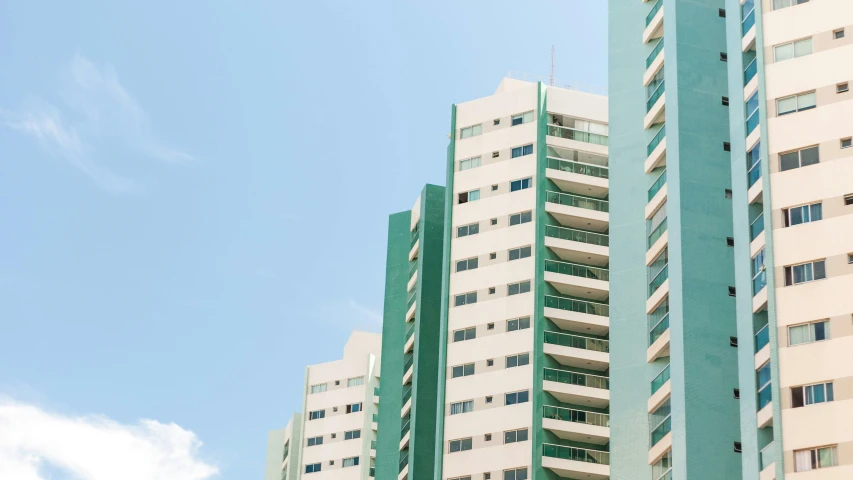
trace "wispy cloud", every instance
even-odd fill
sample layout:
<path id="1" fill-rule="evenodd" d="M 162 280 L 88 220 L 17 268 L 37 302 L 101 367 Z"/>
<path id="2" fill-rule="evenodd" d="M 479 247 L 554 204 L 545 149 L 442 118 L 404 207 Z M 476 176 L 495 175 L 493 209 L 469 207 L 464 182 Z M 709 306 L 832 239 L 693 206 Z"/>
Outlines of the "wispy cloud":
<path id="1" fill-rule="evenodd" d="M 382 314 L 370 308 L 364 306 L 349 298 L 348 302 L 348 306 L 353 310 L 360 314 L 363 318 L 371 321 L 377 324 L 381 325 L 383 320 Z"/>
<path id="2" fill-rule="evenodd" d="M 172 423 L 164 424 L 154 420 L 141 420 L 135 425 L 122 424 L 102 416 L 69 416 L 48 412 L 35 406 L 0 399 L 0 423 L 2 430 L 0 437 L 0 478 L 22 480 L 47 480 L 50 476 L 46 471 L 66 473 L 79 480 L 113 480 L 119 478 L 130 480 L 205 480 L 218 474 L 217 467 L 200 459 L 198 451 L 202 444 L 194 433 Z"/>
<path id="3" fill-rule="evenodd" d="M 70 81 L 56 92 L 42 92 L 18 111 L 0 110 L 0 118 L 6 127 L 31 136 L 92 179 L 100 187 L 112 193 L 135 193 L 141 190 L 140 183 L 126 176 L 113 172 L 120 157 L 145 156 L 169 163 L 185 163 L 197 160 L 192 154 L 160 143 L 154 136 L 146 112 L 122 84 L 113 66 L 108 63 L 100 67 L 78 53 L 60 73 L 59 77 Z M 63 99 L 62 107 L 43 98 L 59 96 Z"/>

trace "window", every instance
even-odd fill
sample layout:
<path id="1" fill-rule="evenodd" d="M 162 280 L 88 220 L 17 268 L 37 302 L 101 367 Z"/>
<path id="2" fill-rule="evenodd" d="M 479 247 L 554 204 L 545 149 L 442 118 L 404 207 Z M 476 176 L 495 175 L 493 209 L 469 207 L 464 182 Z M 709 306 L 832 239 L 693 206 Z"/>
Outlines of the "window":
<path id="1" fill-rule="evenodd" d="M 348 467 L 357 466 L 359 465 L 359 457 L 352 457 L 350 458 L 344 458 L 343 460 L 342 467 L 344 468 Z"/>
<path id="2" fill-rule="evenodd" d="M 351 387 L 363 385 L 364 381 L 364 377 L 362 375 L 361 377 L 349 378 L 347 381 L 347 387 Z"/>
<path id="3" fill-rule="evenodd" d="M 848 255 L 848 264 L 853 264 L 853 253 L 849 254 Z"/>
<path id="4" fill-rule="evenodd" d="M 453 415 L 459 414 L 466 413 L 473 411 L 473 400 L 468 400 L 470 401 L 466 401 L 454 403 L 451 404 L 450 414 Z"/>
<path id="5" fill-rule="evenodd" d="M 473 258 L 462 260 L 456 262 L 456 272 L 464 272 L 462 271 L 477 269 L 478 267 L 478 257 L 473 257 Z"/>
<path id="6" fill-rule="evenodd" d="M 335 380 L 335 386 L 340 386 L 340 380 Z"/>
<path id="7" fill-rule="evenodd" d="M 489 254 L 489 259 L 491 260 L 495 260 L 496 258 L 496 252 L 493 252 Z"/>
<path id="8" fill-rule="evenodd" d="M 737 453 L 741 453 L 742 451 L 742 442 L 734 442 L 734 452 Z"/>
<path id="9" fill-rule="evenodd" d="M 455 378 L 459 377 L 470 376 L 475 373 L 475 367 L 473 362 L 468 364 L 460 365 L 452 367 L 452 372 L 451 378 Z"/>
<path id="10" fill-rule="evenodd" d="M 492 154 L 492 158 L 499 158 L 500 153 L 498 152 L 500 151 L 493 151 Z"/>
<path id="11" fill-rule="evenodd" d="M 722 8 L 720 8 L 718 13 L 719 17 L 724 18 L 726 17 L 726 10 Z"/>
<path id="12" fill-rule="evenodd" d="M 463 128 L 460 131 L 460 138 L 463 139 L 475 136 L 482 135 L 482 124 L 472 126 Z"/>
<path id="13" fill-rule="evenodd" d="M 815 469 L 831 467 L 837 465 L 837 446 L 828 446 L 819 448 L 795 451 L 794 453 L 795 467 L 795 472 L 809 471 Z"/>
<path id="14" fill-rule="evenodd" d="M 527 178 L 523 179 L 517 180 L 511 182 L 511 192 L 517 191 L 530 188 L 532 182 L 531 178 Z"/>
<path id="15" fill-rule="evenodd" d="M 759 411 L 772 401 L 771 393 L 772 390 L 770 386 L 771 379 L 770 364 L 768 360 L 756 373 L 756 383 L 758 386 L 758 403 L 757 407 Z"/>
<path id="16" fill-rule="evenodd" d="M 503 480 L 528 480 L 527 469 L 525 468 L 520 468 L 518 469 L 504 470 Z"/>
<path id="17" fill-rule="evenodd" d="M 532 214 L 531 210 L 526 212 L 522 212 L 517 214 L 513 214 L 509 216 L 509 225 L 512 226 L 532 222 Z"/>
<path id="18" fill-rule="evenodd" d="M 814 146 L 787 153 L 780 154 L 780 165 L 781 171 L 785 171 L 793 169 L 807 166 L 819 163 L 819 146 Z"/>
<path id="19" fill-rule="evenodd" d="M 796 41 L 774 46 L 774 53 L 775 61 L 778 62 L 811 54 L 812 52 L 812 38 L 807 38 Z"/>
<path id="20" fill-rule="evenodd" d="M 738 338 L 734 336 L 731 336 L 730 339 L 730 346 L 735 348 L 738 347 Z"/>
<path id="21" fill-rule="evenodd" d="M 734 388 L 733 391 L 733 398 L 736 399 L 740 400 L 740 392 L 739 388 Z"/>
<path id="22" fill-rule="evenodd" d="M 473 224 L 465 225 L 457 227 L 457 236 L 459 238 L 479 233 L 479 223 L 471 223 Z"/>
<path id="23" fill-rule="evenodd" d="M 848 82 L 844 82 L 836 85 L 836 89 L 837 93 L 844 93 L 848 91 L 849 91 L 849 86 Z"/>
<path id="24" fill-rule="evenodd" d="M 490 219 L 490 225 L 495 226 L 493 225 L 497 225 L 498 221 L 497 217 L 492 219 Z"/>
<path id="25" fill-rule="evenodd" d="M 496 291 L 495 287 L 489 287 L 488 290 L 488 294 L 490 294 L 491 295 L 496 293 Z"/>
<path id="26" fill-rule="evenodd" d="M 722 96 L 722 105 L 725 106 L 729 106 L 729 97 Z"/>
<path id="27" fill-rule="evenodd" d="M 491 396 L 486 396 L 485 399 L 485 401 L 487 404 L 492 403 L 493 399 L 493 397 Z"/>
<path id="28" fill-rule="evenodd" d="M 805 93 L 777 99 L 777 117 L 791 113 L 808 110 L 816 107 L 816 93 L 813 91 Z"/>
<path id="29" fill-rule="evenodd" d="M 315 463 L 313 464 L 306 464 L 305 468 L 305 472 L 306 474 L 311 473 L 315 473 L 321 471 L 321 463 Z"/>
<path id="30" fill-rule="evenodd" d="M 458 194 L 458 204 L 462 204 L 479 200 L 480 196 L 480 192 L 478 188 L 477 190 L 472 190 L 467 192 L 463 192 Z"/>
<path id="31" fill-rule="evenodd" d="M 316 437 L 312 437 L 307 439 L 307 446 L 309 447 L 313 446 L 322 445 L 323 443 L 323 436 L 318 436 Z"/>
<path id="32" fill-rule="evenodd" d="M 530 327 L 530 317 L 524 317 L 516 319 L 507 320 L 507 330 L 508 332 L 531 328 Z"/>
<path id="33" fill-rule="evenodd" d="M 505 394 L 505 405 L 512 405 L 516 404 L 525 403 L 529 401 L 529 391 L 524 391 L 509 393 Z"/>
<path id="34" fill-rule="evenodd" d="M 491 185 L 491 191 L 497 191 L 499 189 L 499 185 L 495 184 L 493 185 Z"/>
<path id="35" fill-rule="evenodd" d="M 511 118 L 511 126 L 515 126 L 521 124 L 533 122 L 534 118 L 534 111 L 529 111 L 531 112 L 526 112 L 522 114 L 514 115 Z"/>
<path id="36" fill-rule="evenodd" d="M 528 429 L 524 428 L 526 429 L 522 429 L 504 432 L 504 443 L 507 444 L 526 441 L 528 440 Z"/>
<path id="37" fill-rule="evenodd" d="M 793 6 L 806 3 L 810 0 L 773 0 L 773 8 L 774 10 Z"/>
<path id="38" fill-rule="evenodd" d="M 362 409 L 362 404 L 360 403 L 353 403 L 355 404 L 350 404 L 346 406 L 346 412 L 347 414 L 360 412 Z"/>
<path id="39" fill-rule="evenodd" d="M 801 386 L 791 388 L 792 398 L 792 407 L 794 408 L 834 401 L 833 383 L 831 382 L 813 385 Z"/>
<path id="40" fill-rule="evenodd" d="M 783 209 L 785 224 L 786 227 L 822 220 L 822 204 L 819 202 L 814 204 L 795 207 L 787 209 L 788 210 Z"/>
<path id="41" fill-rule="evenodd" d="M 788 327 L 789 346 L 794 346 L 802 344 L 812 343 L 829 339 L 830 335 L 829 320 L 822 321 Z"/>
<path id="42" fill-rule="evenodd" d="M 309 420 L 312 420 L 321 419 L 325 417 L 325 410 L 318 410 L 320 411 L 315 411 L 309 412 Z"/>
<path id="43" fill-rule="evenodd" d="M 453 336 L 453 343 L 462 341 L 469 340 L 476 338 L 476 327 L 469 327 L 471 328 L 462 329 L 454 331 Z"/>
<path id="44" fill-rule="evenodd" d="M 731 146 L 730 142 L 723 142 L 723 147 L 724 151 L 729 152 L 731 151 Z"/>
<path id="45" fill-rule="evenodd" d="M 517 259 L 527 258 L 531 256 L 531 246 L 519 247 L 521 248 L 510 249 L 508 252 L 508 261 L 519 260 Z"/>
<path id="46" fill-rule="evenodd" d="M 344 441 L 349 440 L 358 439 L 361 437 L 360 432 L 362 431 L 358 430 L 350 430 L 352 431 L 348 431 L 344 432 Z"/>
<path id="47" fill-rule="evenodd" d="M 470 438 L 463 439 L 450 441 L 449 453 L 453 453 L 463 451 L 472 450 L 472 439 Z"/>
<path id="48" fill-rule="evenodd" d="M 455 296 L 455 306 L 460 306 L 477 303 L 477 292 L 472 292 L 470 293 L 461 294 Z"/>
<path id="49" fill-rule="evenodd" d="M 505 368 L 510 368 L 527 365 L 529 364 L 529 353 L 525 353 L 521 354 L 508 356 L 506 358 Z"/>
<path id="50" fill-rule="evenodd" d="M 727 58 L 727 53 L 723 52 L 720 52 L 720 60 L 724 62 L 727 62 L 728 56 Z"/>
<path id="51" fill-rule="evenodd" d="M 853 194 L 849 194 L 844 196 L 844 204 L 845 206 L 849 206 L 853 205 Z"/>
<path id="52" fill-rule="evenodd" d="M 493 330 L 494 328 L 494 323 L 488 323 L 487 326 L 487 330 Z"/>
<path id="53" fill-rule="evenodd" d="M 728 295 L 734 297 L 736 296 L 736 287 L 732 286 L 729 286 L 728 289 Z"/>
<path id="54" fill-rule="evenodd" d="M 310 393 L 312 394 L 326 392 L 327 390 L 327 385 L 328 384 L 324 383 L 322 384 L 312 385 L 310 389 Z"/>
<path id="55" fill-rule="evenodd" d="M 517 147 L 512 148 L 511 153 L 511 158 L 515 158 L 532 154 L 533 152 L 533 144 Z"/>
<path id="56" fill-rule="evenodd" d="M 734 245 L 734 238 L 732 237 L 727 237 L 726 240 L 727 246 L 733 247 Z"/>
<path id="57" fill-rule="evenodd" d="M 845 37 L 845 31 L 842 27 L 842 29 L 834 30 L 833 33 L 833 37 L 836 41 Z"/>
<path id="58" fill-rule="evenodd" d="M 486 480 L 490 480 L 491 478 L 491 473 L 487 472 L 488 473 L 484 473 L 483 479 Z"/>
<path id="59" fill-rule="evenodd" d="M 467 159 L 460 161 L 460 171 L 464 171 L 470 169 L 478 167 L 481 165 L 481 161 L 480 157 L 473 158 Z"/>
<path id="60" fill-rule="evenodd" d="M 842 149 L 848 148 L 852 146 L 853 146 L 853 138 L 849 137 L 845 138 L 844 138 L 840 140 L 841 145 L 840 145 Z"/>
<path id="61" fill-rule="evenodd" d="M 819 260 L 821 261 L 811 262 L 793 266 L 785 267 L 786 286 L 790 286 L 822 279 L 826 279 L 825 266 L 825 260 Z"/>
<path id="62" fill-rule="evenodd" d="M 487 367 L 491 367 L 494 366 L 494 360 L 492 359 L 487 359 L 486 363 Z"/>
<path id="63" fill-rule="evenodd" d="M 485 434 L 484 437 L 484 441 L 491 441 L 492 439 L 492 434 Z"/>
<path id="64" fill-rule="evenodd" d="M 499 119 L 494 119 L 493 121 L 493 125 L 496 126 L 500 124 L 500 119 L 498 118 Z"/>
<path id="65" fill-rule="evenodd" d="M 330 434 L 332 439 L 335 439 L 336 437 L 336 433 L 332 433 Z"/>
<path id="66" fill-rule="evenodd" d="M 733 193 L 731 189 L 725 189 L 724 194 L 725 198 L 728 199 L 732 199 L 732 195 Z"/>
<path id="67" fill-rule="evenodd" d="M 525 281 L 516 283 L 509 284 L 507 288 L 507 295 L 514 295 L 526 293 L 530 292 L 530 281 Z"/>

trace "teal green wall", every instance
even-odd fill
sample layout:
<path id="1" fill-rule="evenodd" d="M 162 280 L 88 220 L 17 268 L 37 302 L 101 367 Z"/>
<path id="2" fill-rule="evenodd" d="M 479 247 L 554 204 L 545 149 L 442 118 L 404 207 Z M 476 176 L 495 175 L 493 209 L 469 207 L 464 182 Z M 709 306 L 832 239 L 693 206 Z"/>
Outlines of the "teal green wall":
<path id="1" fill-rule="evenodd" d="M 764 52 L 761 48 L 741 55 L 742 36 L 740 0 L 727 0 L 727 39 L 730 52 L 734 52 L 729 59 L 730 130 L 733 146 L 731 156 L 736 279 L 738 292 L 745 292 L 737 298 L 738 335 L 741 340 L 739 351 L 739 378 L 741 394 L 741 416 L 742 466 L 743 478 L 757 478 L 760 468 L 760 450 L 775 439 L 776 459 L 782 459 L 781 424 L 781 406 L 779 390 L 778 351 L 775 296 L 775 276 L 767 274 L 768 310 L 758 315 L 752 313 L 752 277 L 750 247 L 750 223 L 763 212 L 765 216 L 765 265 L 773 265 L 773 238 L 770 226 L 771 208 L 769 201 L 763 204 L 749 205 L 747 199 L 748 186 L 746 153 L 742 139 L 746 138 L 746 111 L 744 94 L 744 69 L 757 55 L 759 104 L 761 147 L 761 177 L 764 199 L 770 199 L 769 168 L 767 142 L 767 115 L 764 91 Z M 756 424 L 757 402 L 757 386 L 754 361 L 755 349 L 754 335 L 763 323 L 769 323 L 774 426 L 759 431 Z M 763 45 L 762 2 L 755 2 L 756 44 Z M 781 461 L 777 461 L 776 479 L 784 480 L 784 468 Z"/>
<path id="2" fill-rule="evenodd" d="M 664 0 L 666 108 L 671 357 L 646 364 L 648 330 L 645 311 L 647 286 L 644 208 L 647 202 L 647 190 L 660 172 L 643 174 L 646 147 L 658 129 L 642 130 L 646 93 L 641 81 L 647 56 L 655 45 L 640 43 L 645 19 L 653 4 L 610 0 L 610 134 L 611 248 L 611 443 L 613 455 L 612 478 L 651 478 L 647 459 L 650 440 L 647 407 L 651 381 L 671 360 L 673 455 L 673 479 L 740 479 L 740 457 L 733 450 L 733 442 L 740 439 L 739 405 L 731 393 L 737 385 L 737 350 L 729 345 L 729 336 L 736 336 L 735 299 L 728 296 L 727 286 L 734 286 L 733 254 L 725 239 L 732 234 L 731 202 L 723 193 L 731 184 L 728 152 L 723 151 L 723 142 L 729 141 L 728 113 L 720 98 L 727 95 L 727 66 L 718 56 L 726 51 L 725 20 L 717 14 L 724 0 Z"/>
<path id="3" fill-rule="evenodd" d="M 286 431 L 285 429 L 279 429 L 268 432 L 267 449 L 266 454 L 264 480 L 281 480 L 282 474 L 281 468 L 282 464 Z"/>

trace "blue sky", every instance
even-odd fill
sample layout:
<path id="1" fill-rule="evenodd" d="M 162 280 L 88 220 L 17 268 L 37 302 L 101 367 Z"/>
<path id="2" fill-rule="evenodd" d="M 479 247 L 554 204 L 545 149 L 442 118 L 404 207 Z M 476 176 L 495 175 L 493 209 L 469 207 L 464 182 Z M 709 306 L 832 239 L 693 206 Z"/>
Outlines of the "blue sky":
<path id="1" fill-rule="evenodd" d="M 443 184 L 450 104 L 489 95 L 509 69 L 548 75 L 551 44 L 556 45 L 558 79 L 606 86 L 606 2 L 589 0 L 521 1 L 485 0 L 410 2 L 281 1 L 231 2 L 27 2 L 4 0 L 0 2 L 0 238 L 0 419 L 47 436 L 93 427 L 91 445 L 77 436 L 73 443 L 84 452 L 114 444 L 111 436 L 127 432 L 144 445 L 157 444 L 150 457 L 136 458 L 147 479 L 261 479 L 267 430 L 281 427 L 298 407 L 305 365 L 337 359 L 352 328 L 380 331 L 387 214 L 409 208 L 424 182 Z M 0 472 L 17 468 L 21 479 L 112 480 L 113 465 L 81 466 L 70 460 L 68 449 L 21 434 L 18 444 L 0 441 Z M 178 470 L 156 470 L 173 447 L 185 462 Z"/>

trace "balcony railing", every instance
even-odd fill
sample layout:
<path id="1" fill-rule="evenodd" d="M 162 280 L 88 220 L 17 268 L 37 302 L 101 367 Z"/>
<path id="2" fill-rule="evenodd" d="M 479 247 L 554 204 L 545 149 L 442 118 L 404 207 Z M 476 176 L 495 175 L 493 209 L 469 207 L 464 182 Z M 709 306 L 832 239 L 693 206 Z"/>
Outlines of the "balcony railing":
<path id="1" fill-rule="evenodd" d="M 380 394 L 380 387 L 374 387 L 374 396 L 379 396 Z"/>
<path id="2" fill-rule="evenodd" d="M 369 470 L 369 477 L 375 477 L 375 467 L 370 467 Z"/>
<path id="3" fill-rule="evenodd" d="M 649 189 L 648 192 L 648 201 L 651 201 L 654 197 L 666 183 L 667 176 L 666 174 L 666 170 L 664 170 Z"/>
<path id="4" fill-rule="evenodd" d="M 579 174 L 601 178 L 609 178 L 609 171 L 608 167 L 587 164 L 573 161 L 547 157 L 547 168 L 566 172 Z"/>
<path id="5" fill-rule="evenodd" d="M 745 17 L 742 22 L 742 35 L 745 36 L 750 29 L 754 26 L 755 22 L 755 14 L 754 8 L 749 11 Z"/>
<path id="6" fill-rule="evenodd" d="M 407 309 L 412 307 L 411 306 L 415 303 L 416 297 L 417 289 L 413 289 L 409 294 L 408 296 L 407 303 Z"/>
<path id="7" fill-rule="evenodd" d="M 662 336 L 665 331 L 669 328 L 669 316 L 668 311 L 649 332 L 649 346 L 651 346 L 656 340 Z"/>
<path id="8" fill-rule="evenodd" d="M 409 356 L 404 365 L 403 373 L 404 371 L 404 373 L 408 371 L 413 365 L 414 357 L 412 354 L 411 356 Z"/>
<path id="9" fill-rule="evenodd" d="M 764 230 L 764 222 L 763 213 L 756 218 L 750 226 L 750 239 L 751 241 L 758 237 Z"/>
<path id="10" fill-rule="evenodd" d="M 416 226 L 416 229 L 411 233 L 410 248 L 413 247 L 418 240 L 419 238 L 419 228 L 420 227 Z"/>
<path id="11" fill-rule="evenodd" d="M 545 271 L 578 277 L 587 278 L 605 281 L 609 281 L 609 271 L 606 269 L 575 264 L 566 262 L 551 260 L 545 260 Z"/>
<path id="12" fill-rule="evenodd" d="M 753 295 L 758 294 L 766 285 L 766 271 L 762 270 L 753 278 Z"/>
<path id="13" fill-rule="evenodd" d="M 600 316 L 609 316 L 609 305 L 593 302 L 564 297 L 560 297 L 551 295 L 545 295 L 545 307 Z"/>
<path id="14" fill-rule="evenodd" d="M 665 129 L 665 124 L 663 124 L 647 147 L 647 156 L 651 155 L 660 143 L 665 137 L 666 134 Z"/>
<path id="15" fill-rule="evenodd" d="M 667 434 L 671 431 L 671 416 L 669 416 L 651 432 L 651 446 L 655 445 Z"/>
<path id="16" fill-rule="evenodd" d="M 593 351 L 600 352 L 609 352 L 609 341 L 605 340 L 557 332 L 545 331 L 544 342 L 547 344 L 557 345 Z"/>
<path id="17" fill-rule="evenodd" d="M 662 80 L 658 85 L 654 92 L 650 96 L 647 101 L 646 108 L 647 106 L 647 112 L 651 111 L 658 99 L 662 96 L 665 91 L 665 81 Z"/>
<path id="18" fill-rule="evenodd" d="M 651 297 L 655 292 L 668 278 L 668 263 L 659 271 L 649 284 L 648 296 Z"/>
<path id="19" fill-rule="evenodd" d="M 609 427 L 609 415 L 605 414 L 572 409 L 552 406 L 543 406 L 543 418 L 591 425 L 605 427 Z"/>
<path id="20" fill-rule="evenodd" d="M 748 171 L 748 187 L 750 187 L 756 183 L 761 177 L 761 170 L 760 165 L 761 163 L 759 159 Z"/>
<path id="21" fill-rule="evenodd" d="M 543 444 L 543 456 L 547 457 L 588 463 L 592 463 L 606 465 L 610 465 L 610 456 L 608 452 L 550 444 Z"/>
<path id="22" fill-rule="evenodd" d="M 662 36 L 650 54 L 647 58 L 646 63 L 647 70 L 652 64 L 663 49 L 664 45 L 664 40 Z"/>
<path id="23" fill-rule="evenodd" d="M 759 330 L 755 335 L 755 351 L 757 352 L 761 350 L 765 346 L 769 343 L 769 323 Z"/>
<path id="24" fill-rule="evenodd" d="M 412 387 L 410 386 L 404 389 L 402 397 L 402 402 L 405 406 L 405 404 L 411 397 L 412 393 Z"/>
<path id="25" fill-rule="evenodd" d="M 649 13 L 646 18 L 646 26 L 650 25 L 655 16 L 660 9 L 662 8 L 663 4 L 663 0 L 658 0 Z"/>
<path id="26" fill-rule="evenodd" d="M 376 450 L 377 444 L 378 443 L 374 440 L 370 442 L 370 447 L 372 450 Z"/>
<path id="27" fill-rule="evenodd" d="M 654 395 L 670 378 L 670 365 L 668 365 L 651 381 L 651 394 Z"/>
<path id="28" fill-rule="evenodd" d="M 413 323 L 408 329 L 405 336 L 405 341 L 407 342 L 414 334 L 414 330 L 415 326 Z"/>
<path id="29" fill-rule="evenodd" d="M 600 246 L 609 246 L 609 236 L 606 234 L 585 231 L 566 227 L 547 225 L 545 235 L 548 237 Z"/>
<path id="30" fill-rule="evenodd" d="M 751 115 L 746 121 L 746 130 L 747 136 L 751 134 L 759 124 L 759 118 L 760 116 L 758 110 L 755 110 Z"/>
<path id="31" fill-rule="evenodd" d="M 755 59 L 744 69 L 744 85 L 748 84 L 757 73 L 757 59 Z"/>
<path id="32" fill-rule="evenodd" d="M 546 202 L 553 203 L 574 207 L 604 212 L 609 212 L 609 204 L 606 200 L 601 200 L 564 193 L 550 191 L 546 191 Z"/>
<path id="33" fill-rule="evenodd" d="M 374 413 L 372 416 L 372 422 L 374 423 L 378 423 L 379 417 L 378 413 Z"/>
<path id="34" fill-rule="evenodd" d="M 407 418 L 401 429 L 401 433 L 400 438 L 404 438 L 407 433 L 409 433 L 410 429 L 410 418 Z"/>
<path id="35" fill-rule="evenodd" d="M 599 145 L 607 146 L 609 142 L 608 136 L 582 131 L 556 125 L 550 124 L 547 127 L 547 135 L 577 141 Z"/>
<path id="36" fill-rule="evenodd" d="M 767 445 L 760 451 L 760 455 L 761 469 L 764 470 L 772 464 L 776 462 L 777 454 L 775 447 L 775 442 L 772 442 Z"/>
<path id="37" fill-rule="evenodd" d="M 772 384 L 769 382 L 761 388 L 758 392 L 758 410 L 760 410 L 770 403 L 772 400 Z"/>
<path id="38" fill-rule="evenodd" d="M 401 455 L 398 473 L 403 471 L 408 464 L 408 450 L 405 450 Z"/>
<path id="39" fill-rule="evenodd" d="M 411 278 L 413 274 L 417 271 L 418 265 L 417 259 L 416 259 L 411 263 L 413 263 L 410 268 L 409 273 L 409 278 Z"/>
<path id="40" fill-rule="evenodd" d="M 651 248 L 651 247 L 662 235 L 667 229 L 667 218 L 664 218 L 658 226 L 649 234 L 647 242 L 647 248 Z"/>
<path id="41" fill-rule="evenodd" d="M 544 372 L 545 380 L 561 383 L 588 387 L 609 390 L 609 378 L 605 377 L 568 371 L 548 368 L 544 368 Z"/>

